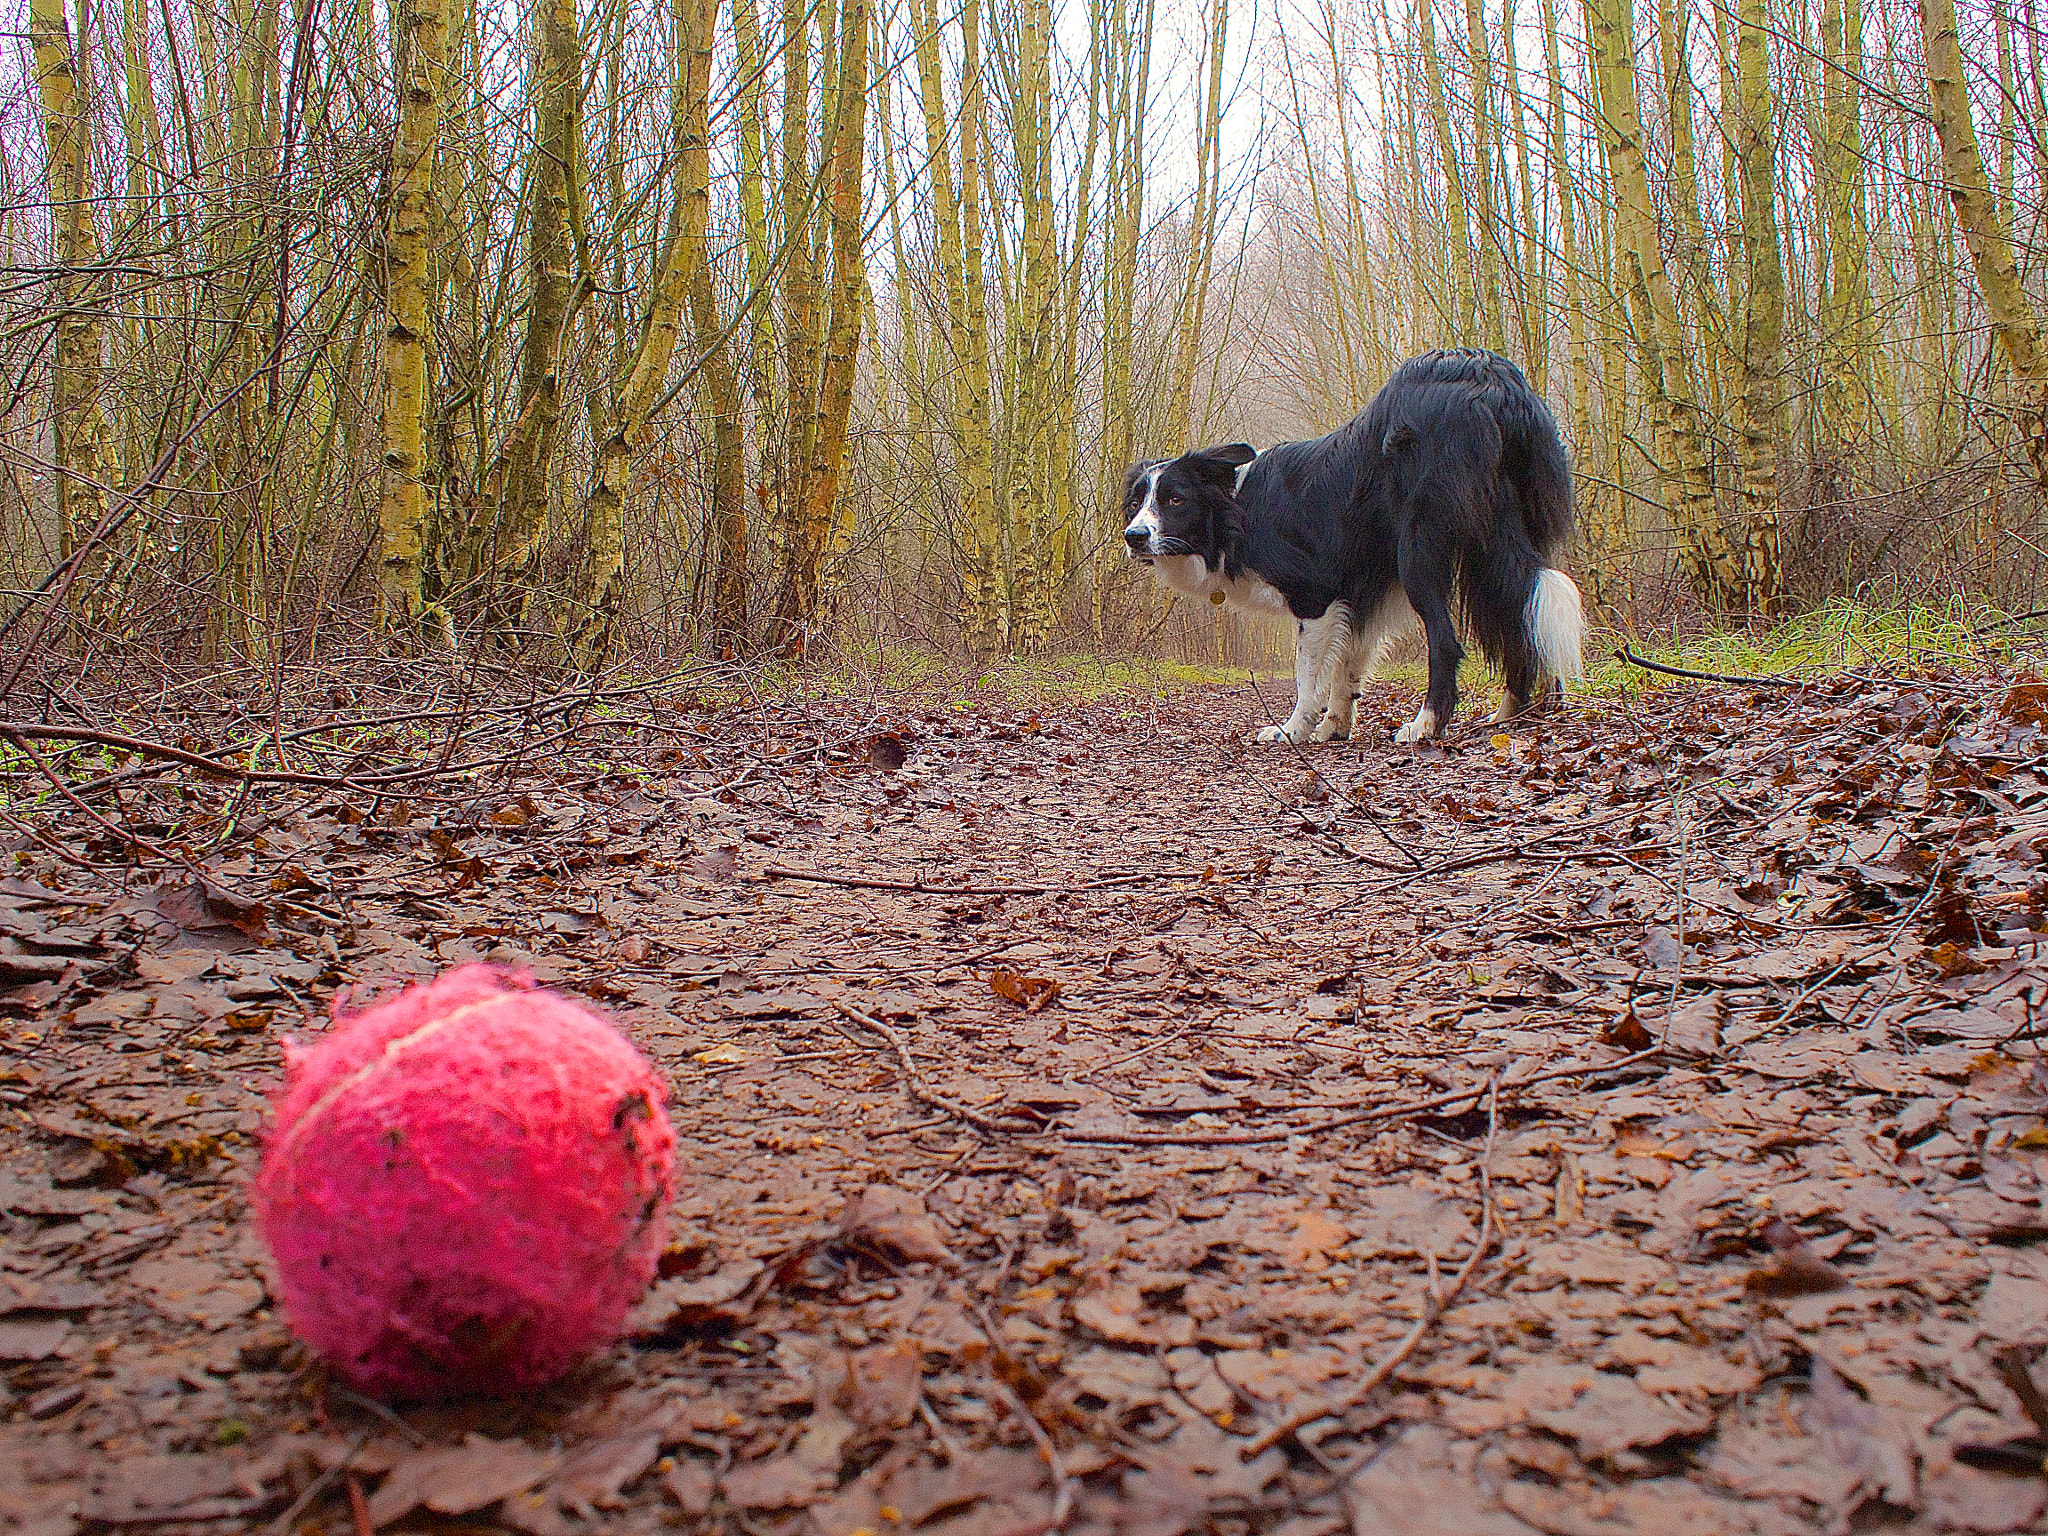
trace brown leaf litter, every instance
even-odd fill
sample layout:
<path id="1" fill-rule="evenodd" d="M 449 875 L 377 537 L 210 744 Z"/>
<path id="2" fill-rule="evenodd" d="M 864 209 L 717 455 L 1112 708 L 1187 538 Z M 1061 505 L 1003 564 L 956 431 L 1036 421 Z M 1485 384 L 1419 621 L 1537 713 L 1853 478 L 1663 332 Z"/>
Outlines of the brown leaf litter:
<path id="1" fill-rule="evenodd" d="M 43 736 L 39 752 L 134 834 L 124 842 L 62 802 L 37 817 L 0 898 L 0 1322 L 0 1531 L 500 1529 L 546 1535 L 667 1523 L 708 1531 L 990 1533 L 1657 1533 L 2041 1530 L 2048 1497 L 2036 1376 L 2048 1338 L 2048 1070 L 2040 1055 L 2048 838 L 2040 683 L 1989 676 L 1840 677 L 1789 690 L 1667 689 L 1412 750 L 1387 746 L 1406 699 L 1368 690 L 1357 744 L 1291 755 L 1242 750 L 1256 702 L 1230 689 L 1058 708 L 816 697 L 770 724 L 675 684 L 609 695 L 601 712 L 548 695 L 457 710 L 444 686 L 396 675 L 351 683 L 352 716 L 309 686 L 296 714 L 227 698 L 178 718 L 103 720 L 101 738 L 197 743 L 116 763 Z M 336 1387 L 284 1331 L 241 1203 L 284 1033 L 320 1029 L 328 1007 L 479 957 L 522 966 L 609 1009 L 669 1075 L 684 1173 L 663 1271 L 616 1351 L 522 1401 L 373 1405 Z M 282 722 L 294 766 L 253 780 L 228 772 Z"/>

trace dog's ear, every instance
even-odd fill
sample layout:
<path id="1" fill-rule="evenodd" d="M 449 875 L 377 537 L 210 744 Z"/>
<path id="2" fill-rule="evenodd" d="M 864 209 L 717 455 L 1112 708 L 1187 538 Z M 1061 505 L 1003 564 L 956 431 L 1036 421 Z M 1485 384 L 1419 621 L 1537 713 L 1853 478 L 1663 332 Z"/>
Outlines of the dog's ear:
<path id="1" fill-rule="evenodd" d="M 1235 443 L 1206 448 L 1187 455 L 1191 466 L 1206 479 L 1229 489 L 1236 486 L 1237 470 L 1257 458 L 1257 451 L 1248 444 Z"/>

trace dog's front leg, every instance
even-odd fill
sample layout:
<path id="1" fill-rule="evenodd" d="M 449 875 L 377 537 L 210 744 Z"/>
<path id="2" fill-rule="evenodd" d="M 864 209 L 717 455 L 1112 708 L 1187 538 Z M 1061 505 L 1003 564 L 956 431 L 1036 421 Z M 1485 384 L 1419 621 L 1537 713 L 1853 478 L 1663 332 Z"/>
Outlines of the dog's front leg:
<path id="1" fill-rule="evenodd" d="M 1261 742 L 1285 741 L 1299 743 L 1309 739 L 1324 711 L 1323 684 L 1324 664 L 1337 620 L 1334 610 L 1320 619 L 1297 622 L 1296 667 L 1297 696 L 1292 714 L 1284 725 L 1263 727 L 1255 738 Z"/>
<path id="2" fill-rule="evenodd" d="M 1348 631 L 1335 636 L 1334 652 L 1326 669 L 1326 705 L 1320 724 L 1315 728 L 1314 739 L 1318 741 L 1349 740 L 1353 733 L 1356 708 L 1362 676 L 1368 662 L 1361 635 Z"/>

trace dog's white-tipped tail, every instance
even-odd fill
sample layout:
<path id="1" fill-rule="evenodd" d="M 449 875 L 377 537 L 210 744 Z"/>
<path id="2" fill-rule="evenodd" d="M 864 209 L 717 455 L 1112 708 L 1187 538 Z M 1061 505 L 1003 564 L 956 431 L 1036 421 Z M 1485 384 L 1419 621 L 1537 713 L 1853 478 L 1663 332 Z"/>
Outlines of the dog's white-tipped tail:
<path id="1" fill-rule="evenodd" d="M 1539 571 L 1528 605 L 1527 620 L 1531 644 L 1545 673 L 1563 681 L 1579 681 L 1583 676 L 1583 646 L 1586 627 L 1581 593 L 1570 577 L 1560 570 L 1546 567 Z"/>

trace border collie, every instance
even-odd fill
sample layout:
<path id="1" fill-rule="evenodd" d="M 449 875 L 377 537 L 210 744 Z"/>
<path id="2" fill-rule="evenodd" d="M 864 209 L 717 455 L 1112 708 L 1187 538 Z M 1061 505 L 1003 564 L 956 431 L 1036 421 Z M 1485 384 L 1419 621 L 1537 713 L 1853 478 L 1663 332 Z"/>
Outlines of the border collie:
<path id="1" fill-rule="evenodd" d="M 1254 612 L 1292 616 L 1297 627 L 1296 703 L 1285 725 L 1262 728 L 1258 740 L 1321 741 L 1350 736 L 1360 678 L 1393 639 L 1420 619 L 1428 647 L 1428 689 L 1420 711 L 1395 736 L 1398 743 L 1419 742 L 1446 729 L 1457 707 L 1457 669 L 1464 653 L 1453 618 L 1454 602 L 1507 685 L 1495 721 L 1504 721 L 1582 675 L 1583 614 L 1579 589 L 1553 562 L 1571 532 L 1573 513 L 1569 462 L 1551 413 L 1514 362 L 1485 350 L 1430 352 L 1404 363 L 1356 419 L 1319 440 L 1280 444 L 1262 453 L 1234 443 L 1134 466 L 1128 473 L 1124 505 L 1127 549 L 1171 589 Z"/>

